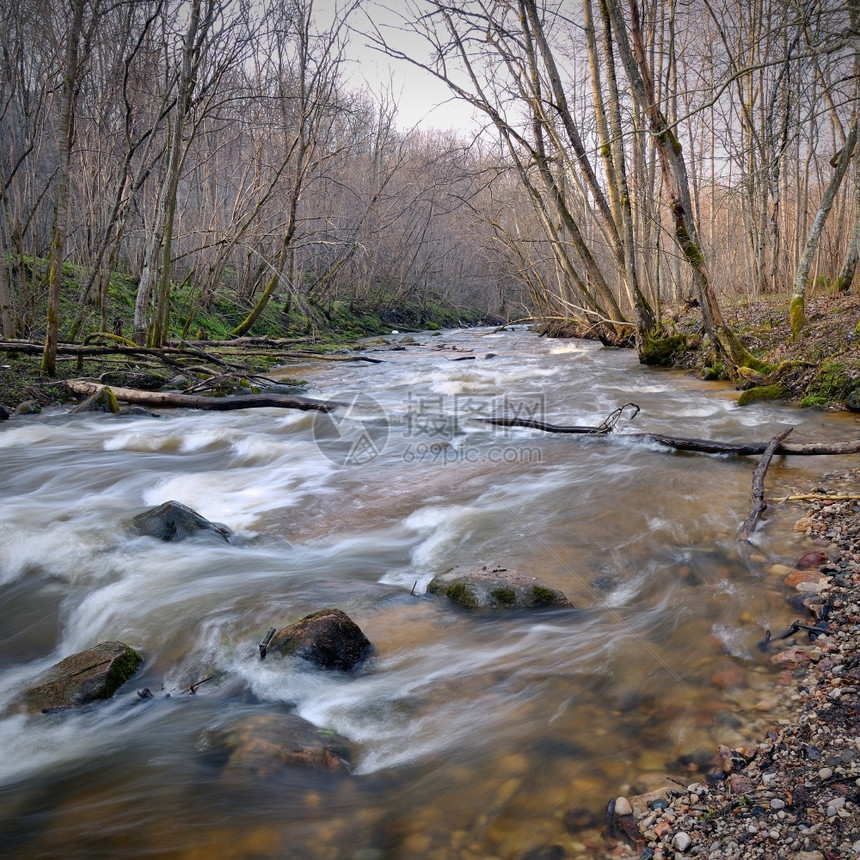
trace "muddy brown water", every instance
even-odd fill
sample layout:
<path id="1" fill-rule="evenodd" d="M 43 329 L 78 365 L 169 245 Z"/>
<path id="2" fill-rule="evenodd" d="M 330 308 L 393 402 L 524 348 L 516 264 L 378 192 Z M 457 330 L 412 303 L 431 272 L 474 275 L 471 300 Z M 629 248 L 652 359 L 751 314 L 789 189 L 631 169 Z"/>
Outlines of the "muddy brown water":
<path id="1" fill-rule="evenodd" d="M 516 415 L 562 424 L 594 425 L 627 401 L 640 406 L 639 416 L 622 419 L 618 433 L 644 431 L 727 440 L 764 440 L 793 425 L 792 441 L 847 439 L 857 434 L 857 418 L 767 404 L 739 409 L 728 387 L 638 365 L 633 354 L 583 342 L 542 340 L 525 328 L 497 333 L 482 329 L 420 334 L 404 350 L 369 344 L 383 363 L 304 363 L 284 370 L 311 383 L 310 394 L 344 402 L 332 421 L 310 413 L 267 409 L 222 413 L 169 411 L 162 418 L 67 415 L 60 410 L 0 424 L 0 855 L 24 858 L 56 857 L 517 858 L 538 845 L 561 845 L 570 856 L 595 856 L 592 832 L 568 833 L 562 816 L 582 807 L 599 819 L 608 799 L 644 774 L 665 773 L 688 779 L 685 763 L 712 752 L 718 742 L 753 738 L 767 721 L 774 671 L 756 643 L 797 617 L 771 564 L 790 563 L 809 546 L 791 527 L 804 510 L 796 503 L 772 503 L 750 549 L 736 546 L 733 535 L 749 510 L 753 459 L 680 454 L 640 441 L 562 436 L 490 426 L 481 418 Z M 69 654 L 110 638 L 125 641 L 145 653 L 145 668 L 113 701 L 74 714 L 11 715 L 5 707 L 38 673 Z M 226 768 L 211 739 L 245 717 L 289 712 L 346 738 L 354 749 L 352 775 L 288 768 Z M 375 647 L 371 664 L 354 678 L 259 660 L 256 645 L 267 631 L 324 606 L 340 606 L 360 625 Z M 423 595 L 428 579 L 456 564 L 496 564 L 532 573 L 565 592 L 577 609 L 475 616 Z M 140 510 L 174 498 L 238 533 L 243 546 L 197 542 L 166 544 L 130 535 L 121 524 Z M 810 485 L 820 472 L 852 465 L 854 458 L 775 458 L 766 479 L 769 500 Z M 211 675 L 192 697 L 182 690 Z M 143 701 L 135 693 L 146 686 L 155 696 Z"/>

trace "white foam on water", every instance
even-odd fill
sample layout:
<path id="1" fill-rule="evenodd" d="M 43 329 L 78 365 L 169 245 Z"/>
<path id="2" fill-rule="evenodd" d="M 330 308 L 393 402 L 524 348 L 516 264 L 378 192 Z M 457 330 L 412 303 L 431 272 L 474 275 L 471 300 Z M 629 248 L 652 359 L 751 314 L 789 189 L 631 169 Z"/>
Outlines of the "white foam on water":
<path id="1" fill-rule="evenodd" d="M 16 447 L 34 446 L 51 441 L 62 442 L 61 438 L 57 440 L 58 430 L 54 425 L 35 421 L 31 423 L 6 422 L 0 423 L 0 448 L 7 447 L 11 448 Z"/>
<path id="2" fill-rule="evenodd" d="M 429 755 L 458 747 L 467 736 L 474 735 L 476 719 L 488 731 L 514 704 L 505 702 L 498 694 L 479 689 L 451 702 L 447 692 L 438 693 L 477 675 L 506 665 L 522 650 L 522 636 L 515 630 L 509 638 L 490 647 L 474 647 L 466 654 L 456 647 L 442 643 L 419 653 L 382 656 L 368 673 L 357 676 L 315 670 L 297 661 L 265 660 L 244 660 L 233 664 L 230 669 L 244 676 L 254 694 L 268 701 L 279 701 L 291 705 L 299 716 L 320 727 L 332 730 L 363 747 L 356 773 L 367 774 L 416 761 Z"/>
<path id="3" fill-rule="evenodd" d="M 103 552 L 108 535 L 107 530 L 82 528 L 80 523 L 73 521 L 40 524 L 37 517 L 31 520 L 18 518 L 14 521 L 0 523 L 0 585 L 11 584 L 29 572 L 36 572 L 72 583 L 82 583 L 112 574 L 114 567 L 110 554 Z"/>
<path id="4" fill-rule="evenodd" d="M 160 479 L 144 491 L 143 500 L 146 505 L 157 506 L 169 500 L 176 500 L 190 507 L 211 521 L 222 523 L 235 531 L 251 527 L 260 514 L 299 503 L 303 498 L 333 491 L 327 488 L 327 478 L 336 467 L 314 449 L 307 447 L 307 457 L 299 457 L 289 463 L 279 459 L 278 463 L 252 468 L 239 468 L 178 474 Z M 311 462 L 314 466 L 313 472 L 308 468 Z"/>
<path id="5" fill-rule="evenodd" d="M 733 657 L 746 660 L 752 660 L 752 655 L 746 644 L 746 631 L 741 628 L 728 626 L 724 624 L 716 624 L 711 627 L 711 633 L 716 639 L 722 643 L 727 653 Z"/>
<path id="6" fill-rule="evenodd" d="M 54 715 L 39 714 L 31 716 L 18 714 L 0 719 L 0 784 L 12 783 L 41 770 L 49 769 L 53 780 L 59 779 L 64 771 L 71 769 L 77 761 L 99 757 L 109 758 L 111 753 L 127 744 L 133 744 L 140 733 L 154 730 L 154 724 L 161 716 L 157 709 L 129 708 L 124 702 L 101 703 L 98 709 Z"/>

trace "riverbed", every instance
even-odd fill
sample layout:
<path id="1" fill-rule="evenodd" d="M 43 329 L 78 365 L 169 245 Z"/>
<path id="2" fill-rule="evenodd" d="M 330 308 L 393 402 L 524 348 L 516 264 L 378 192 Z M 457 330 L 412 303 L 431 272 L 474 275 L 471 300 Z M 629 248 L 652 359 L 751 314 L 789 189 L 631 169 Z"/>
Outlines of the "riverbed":
<path id="1" fill-rule="evenodd" d="M 634 353 L 589 342 L 543 339 L 524 327 L 500 332 L 478 329 L 399 335 L 365 344 L 362 354 L 380 361 L 291 363 L 278 374 L 307 382 L 307 395 L 343 404 L 331 415 L 270 408 L 222 412 L 166 410 L 158 415 L 71 415 L 61 407 L 0 424 L 0 855 L 24 858 L 50 857 L 519 858 L 535 847 L 558 844 L 571 856 L 594 856 L 604 806 L 634 780 L 659 772 L 684 780 L 722 743 L 755 738 L 765 721 L 775 671 L 757 643 L 797 617 L 773 564 L 791 564 L 805 547 L 791 527 L 796 510 L 777 501 L 825 469 L 851 466 L 852 457 L 775 457 L 767 475 L 768 509 L 751 545 L 736 543 L 735 533 L 748 512 L 754 458 L 682 454 L 623 435 L 648 432 L 730 441 L 764 441 L 792 426 L 792 442 L 853 439 L 857 418 L 769 403 L 738 408 L 733 389 L 680 373 L 641 367 Z M 59 659 L 106 640 L 122 640 L 145 654 L 144 668 L 109 702 L 77 712 L 23 716 L 7 709 L 17 694 Z M 349 742 L 351 774 L 292 769 L 227 767 L 214 739 L 250 717 L 293 713 Z M 331 673 L 259 658 L 257 644 L 268 630 L 330 605 L 347 612 L 374 645 L 372 659 L 358 674 Z M 537 576 L 566 594 L 575 609 L 475 614 L 423 594 L 431 577 L 456 565 L 500 565 Z M 132 516 L 174 498 L 236 533 L 234 544 L 199 540 L 163 544 L 128 529 Z M 594 426 L 629 402 L 611 436 L 564 435 L 491 424 L 487 419 L 514 417 L 556 424 Z M 564 825 L 570 810 L 595 823 L 578 830 Z"/>

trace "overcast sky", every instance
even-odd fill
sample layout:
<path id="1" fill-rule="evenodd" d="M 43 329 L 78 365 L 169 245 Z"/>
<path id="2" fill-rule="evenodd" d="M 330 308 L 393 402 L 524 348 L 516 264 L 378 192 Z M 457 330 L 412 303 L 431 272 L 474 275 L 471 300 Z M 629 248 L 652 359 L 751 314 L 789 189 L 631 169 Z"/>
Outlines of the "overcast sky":
<path id="1" fill-rule="evenodd" d="M 380 3 L 366 0 L 363 9 L 350 19 L 354 29 L 350 37 L 350 45 L 347 55 L 350 61 L 351 77 L 357 88 L 365 86 L 377 96 L 385 87 L 390 90 L 398 105 L 397 125 L 404 130 L 417 125 L 426 128 L 449 129 L 465 129 L 473 127 L 471 108 L 459 101 L 452 100 L 450 90 L 428 73 L 404 61 L 392 60 L 367 45 L 369 39 L 361 34 L 369 29 L 367 21 L 368 15 L 382 30 L 397 25 L 399 15 Z M 427 44 L 417 36 L 401 31 L 395 33 L 389 29 L 385 34 L 399 50 L 423 60 L 427 54 Z M 316 0 L 314 8 L 329 19 L 337 5 L 342 6 L 342 0 Z M 392 5 L 400 5 L 397 0 L 392 0 Z"/>

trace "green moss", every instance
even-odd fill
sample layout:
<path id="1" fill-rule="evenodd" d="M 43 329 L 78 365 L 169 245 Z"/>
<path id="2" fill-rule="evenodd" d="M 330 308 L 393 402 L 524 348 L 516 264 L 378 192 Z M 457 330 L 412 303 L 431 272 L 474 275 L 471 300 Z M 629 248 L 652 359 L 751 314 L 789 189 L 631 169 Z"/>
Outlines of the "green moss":
<path id="1" fill-rule="evenodd" d="M 789 313 L 790 325 L 793 339 L 798 338 L 806 322 L 805 313 L 805 301 L 803 296 L 799 295 L 794 295 L 790 304 Z"/>
<path id="2" fill-rule="evenodd" d="M 840 360 L 823 360 L 817 372 L 807 387 L 804 397 L 800 401 L 800 406 L 819 407 L 824 407 L 843 402 L 857 386 L 858 382 L 857 375 L 859 369 Z"/>
<path id="3" fill-rule="evenodd" d="M 661 337 L 648 337 L 639 352 L 639 359 L 642 364 L 664 366 L 672 364 L 674 358 L 684 352 L 687 347 L 687 340 L 685 336 L 678 334 Z"/>
<path id="4" fill-rule="evenodd" d="M 536 585 L 532 587 L 530 594 L 532 604 L 539 606 L 548 606 L 557 605 L 559 602 L 558 596 L 555 591 L 549 588 Z"/>
<path id="5" fill-rule="evenodd" d="M 512 606 L 516 601 L 516 593 L 514 589 L 506 587 L 500 587 L 491 591 L 491 596 L 495 603 L 501 606 Z"/>
<path id="6" fill-rule="evenodd" d="M 777 400 L 789 398 L 791 393 L 781 382 L 776 384 L 754 387 L 742 392 L 737 401 L 739 406 L 746 406 L 756 402 Z"/>
<path id="7" fill-rule="evenodd" d="M 457 582 L 448 586 L 445 590 L 445 594 L 447 598 L 459 606 L 466 608 L 476 608 L 479 602 L 463 582 Z"/>
<path id="8" fill-rule="evenodd" d="M 141 653 L 130 647 L 126 646 L 124 653 L 115 659 L 111 667 L 111 673 L 112 679 L 116 681 L 118 686 L 130 680 L 143 662 L 143 657 Z"/>
<path id="9" fill-rule="evenodd" d="M 104 410 L 113 414 L 119 413 L 120 409 L 116 396 L 110 387 L 104 386 L 96 396 L 99 404 Z"/>

